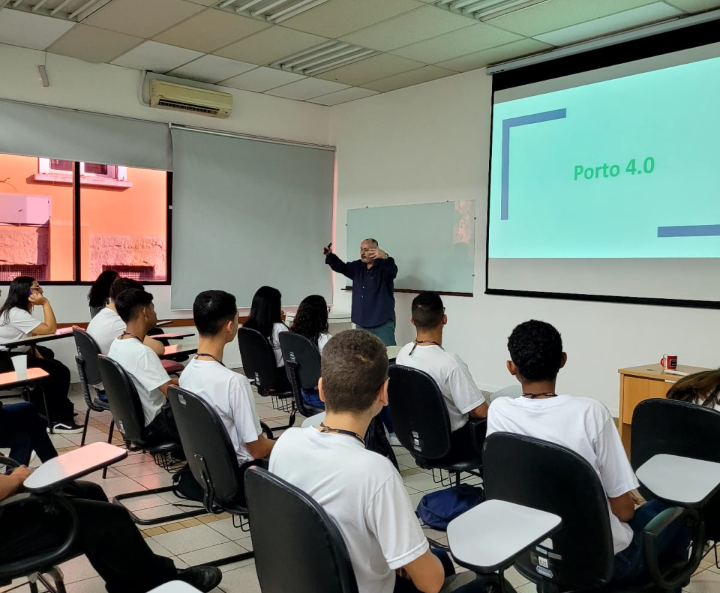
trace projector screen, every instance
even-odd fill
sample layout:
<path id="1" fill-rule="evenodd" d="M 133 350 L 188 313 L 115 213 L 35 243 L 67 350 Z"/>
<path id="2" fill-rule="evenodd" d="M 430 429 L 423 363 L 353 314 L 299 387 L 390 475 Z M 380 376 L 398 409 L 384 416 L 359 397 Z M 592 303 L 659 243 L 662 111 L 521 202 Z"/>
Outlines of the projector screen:
<path id="1" fill-rule="evenodd" d="M 548 296 L 651 301 L 667 304 L 720 306 L 720 42 L 551 79 L 498 89 L 494 93 L 488 241 L 487 293 L 544 293 Z"/>

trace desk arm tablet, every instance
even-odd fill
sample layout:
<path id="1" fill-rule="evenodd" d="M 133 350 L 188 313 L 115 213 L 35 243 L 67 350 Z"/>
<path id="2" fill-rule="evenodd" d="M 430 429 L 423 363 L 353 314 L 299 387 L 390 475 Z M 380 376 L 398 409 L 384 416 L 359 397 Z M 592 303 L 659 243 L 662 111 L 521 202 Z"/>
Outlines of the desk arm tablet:
<path id="1" fill-rule="evenodd" d="M 201 593 L 196 589 L 187 583 L 180 581 L 172 581 L 159 586 L 161 587 L 156 588 L 148 593 Z"/>

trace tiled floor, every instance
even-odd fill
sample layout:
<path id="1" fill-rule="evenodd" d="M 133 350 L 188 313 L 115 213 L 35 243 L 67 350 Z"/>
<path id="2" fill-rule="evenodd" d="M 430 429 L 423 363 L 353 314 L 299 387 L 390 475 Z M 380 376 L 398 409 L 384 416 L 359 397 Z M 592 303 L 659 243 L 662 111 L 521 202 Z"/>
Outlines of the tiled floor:
<path id="1" fill-rule="evenodd" d="M 172 558 L 178 568 L 199 564 L 252 550 L 250 534 L 234 527 L 229 515 L 204 515 L 181 522 L 170 522 L 142 529 L 148 545 L 158 554 Z M 171 484 L 171 476 L 156 465 L 150 457 L 142 454 L 133 453 L 110 468 L 105 480 L 99 471 L 86 478 L 102 485 L 109 498 L 118 494 Z M 84 556 L 61 565 L 69 593 L 105 593 L 104 584 Z M 430 473 L 417 467 L 409 453 L 398 447 L 396 452 L 404 482 L 413 504 L 417 504 L 424 494 L 443 487 L 434 482 Z M 261 593 L 252 559 L 223 567 L 223 581 L 213 593 Z M 179 501 L 171 492 L 132 499 L 126 506 L 145 519 L 165 516 L 175 511 L 173 504 Z M 720 593 L 720 572 L 708 556 L 686 589 L 690 593 Z M 97 414 L 93 412 L 88 431 L 88 442 L 105 441 L 110 421 L 110 413 Z M 279 426 L 286 422 L 287 416 L 279 413 L 271 407 L 269 399 L 256 397 L 259 417 L 270 426 Z M 518 593 L 534 593 L 536 587 L 512 569 L 505 575 Z M 79 446 L 80 435 L 51 435 L 57 450 L 68 450 Z M 73 386 L 71 396 L 78 411 L 84 414 L 85 405 L 77 384 Z M 28 586 L 17 580 L 10 587 L 0 588 L 0 593 L 16 589 L 21 593 L 28 592 Z M 427 529 L 428 537 L 447 544 L 446 534 Z"/>

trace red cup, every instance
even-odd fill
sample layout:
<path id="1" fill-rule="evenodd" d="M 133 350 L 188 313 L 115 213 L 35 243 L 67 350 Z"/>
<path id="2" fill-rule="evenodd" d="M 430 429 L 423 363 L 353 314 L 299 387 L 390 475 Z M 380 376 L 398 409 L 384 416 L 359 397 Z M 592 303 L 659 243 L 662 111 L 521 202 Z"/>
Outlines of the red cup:
<path id="1" fill-rule="evenodd" d="M 661 366 L 666 370 L 676 370 L 678 362 L 676 355 L 664 355 L 660 361 Z"/>

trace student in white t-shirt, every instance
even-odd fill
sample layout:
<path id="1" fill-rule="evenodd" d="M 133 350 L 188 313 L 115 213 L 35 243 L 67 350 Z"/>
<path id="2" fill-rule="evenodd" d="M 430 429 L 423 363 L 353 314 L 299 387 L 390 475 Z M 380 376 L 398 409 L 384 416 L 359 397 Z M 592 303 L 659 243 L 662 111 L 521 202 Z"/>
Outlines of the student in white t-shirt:
<path id="1" fill-rule="evenodd" d="M 82 432 L 83 427 L 74 422 L 74 407 L 68 396 L 71 378 L 69 368 L 55 358 L 53 351 L 41 345 L 21 346 L 10 350 L 2 345 L 36 336 L 51 335 L 57 331 L 57 323 L 53 309 L 37 280 L 28 276 L 19 276 L 14 279 L 9 286 L 7 298 L 0 309 L 0 372 L 13 371 L 12 355 L 27 356 L 27 367 L 32 368 L 41 368 L 50 375 L 31 390 L 29 398 L 41 414 L 46 414 L 46 404 L 55 433 L 76 434 Z M 43 321 L 33 316 L 32 312 L 35 307 L 41 307 L 43 311 Z"/>
<path id="2" fill-rule="evenodd" d="M 716 370 L 702 371 L 682 378 L 673 385 L 667 394 L 667 398 L 681 401 L 685 401 L 720 411 L 720 369 Z"/>
<path id="3" fill-rule="evenodd" d="M 280 291 L 273 287 L 263 286 L 257 290 L 253 298 L 249 316 L 243 327 L 253 329 L 261 333 L 269 342 L 274 352 L 276 363 L 276 369 L 274 389 L 280 392 L 287 392 L 292 389 L 286 372 L 279 340 L 279 334 L 289 330 L 282 320 L 281 295 Z"/>
<path id="4" fill-rule="evenodd" d="M 323 350 L 320 396 L 326 403 L 326 418 L 319 427 L 291 428 L 278 439 L 270 459 L 270 471 L 307 493 L 320 504 L 337 525 L 346 543 L 360 593 L 424 592 L 437 593 L 454 570 L 444 551 L 432 551 L 416 517 L 400 475 L 388 459 L 365 449 L 363 438 L 371 421 L 387 403 L 387 382 L 388 362 L 386 348 L 380 339 L 362 330 L 348 330 L 332 338 Z"/>
<path id="5" fill-rule="evenodd" d="M 453 454 L 461 454 L 466 451 L 471 455 L 477 455 L 477 450 L 483 443 L 474 443 L 474 434 L 469 423 L 470 418 L 482 419 L 487 417 L 488 405 L 482 393 L 475 383 L 466 364 L 457 356 L 446 351 L 443 347 L 443 330 L 448 321 L 441 296 L 434 292 L 422 292 L 413 299 L 411 323 L 415 326 L 417 334 L 416 339 L 402 348 L 396 358 L 396 364 L 415 368 L 426 372 L 434 379 L 442 394 L 449 412 Z"/>
<path id="6" fill-rule="evenodd" d="M 327 301 L 321 295 L 311 295 L 302 300 L 299 306 L 291 327 L 290 331 L 308 338 L 318 349 L 320 354 L 331 337 L 329 332 Z M 324 403 L 320 400 L 317 388 L 302 391 L 302 396 L 306 403 L 317 408 L 324 408 Z"/>
<path id="7" fill-rule="evenodd" d="M 208 402 L 217 410 L 233 445 L 242 471 L 260 459 L 267 457 L 276 442 L 263 435 L 251 385 L 246 377 L 227 368 L 222 361 L 225 345 L 234 341 L 238 330 L 238 312 L 235 296 L 223 291 L 211 290 L 200 293 L 194 301 L 193 310 L 194 321 L 199 333 L 198 353 L 194 359 L 188 363 L 180 378 L 180 386 Z"/>
<path id="8" fill-rule="evenodd" d="M 144 290 L 128 289 L 116 295 L 115 305 L 118 313 L 126 325 L 126 329 L 110 346 L 108 357 L 114 360 L 130 375 L 137 390 L 143 408 L 145 427 L 145 439 L 149 442 L 177 439 L 177 430 L 167 398 L 168 387 L 179 382 L 169 377 L 156 353 L 143 343 L 148 331 L 156 325 L 157 319 L 153 303 L 153 296 Z"/>
<path id="9" fill-rule="evenodd" d="M 111 345 L 127 328 L 125 323 L 118 313 L 115 301 L 118 295 L 125 290 L 133 289 L 144 290 L 143 285 L 138 281 L 128 278 L 119 277 L 113 283 L 110 288 L 108 305 L 97 312 L 88 325 L 87 332 L 97 343 L 102 354 L 107 355 Z M 164 346 L 159 340 L 146 336 L 143 343 L 150 348 L 159 356 L 164 353 Z"/>
<path id="10" fill-rule="evenodd" d="M 647 523 L 667 507 L 657 500 L 646 503 L 636 510 L 631 492 L 638 487 L 638 482 L 631 467 L 613 420 L 607 408 L 595 400 L 556 393 L 556 376 L 567 360 L 559 333 L 551 324 L 533 320 L 521 324 L 514 329 L 508 341 L 511 360 L 507 362 L 508 371 L 522 384 L 523 395 L 518 398 L 497 398 L 490 407 L 487 433 L 506 432 L 530 436 L 564 446 L 585 458 L 598 474 L 608 500 L 608 511 L 616 560 L 612 581 L 618 581 L 636 578 L 644 572 L 644 563 L 641 533 Z M 659 541 L 658 551 L 676 560 L 687 559 L 688 539 L 680 524 L 668 530 Z"/>

